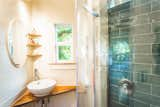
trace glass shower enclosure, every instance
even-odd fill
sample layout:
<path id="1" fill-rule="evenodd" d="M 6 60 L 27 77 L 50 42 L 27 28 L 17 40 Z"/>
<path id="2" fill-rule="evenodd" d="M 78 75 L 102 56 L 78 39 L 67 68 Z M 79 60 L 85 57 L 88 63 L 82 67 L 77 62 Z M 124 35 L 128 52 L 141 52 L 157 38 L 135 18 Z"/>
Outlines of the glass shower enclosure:
<path id="1" fill-rule="evenodd" d="M 160 0 L 108 0 L 107 5 L 108 22 L 109 50 L 109 93 L 109 107 L 160 107 Z"/>

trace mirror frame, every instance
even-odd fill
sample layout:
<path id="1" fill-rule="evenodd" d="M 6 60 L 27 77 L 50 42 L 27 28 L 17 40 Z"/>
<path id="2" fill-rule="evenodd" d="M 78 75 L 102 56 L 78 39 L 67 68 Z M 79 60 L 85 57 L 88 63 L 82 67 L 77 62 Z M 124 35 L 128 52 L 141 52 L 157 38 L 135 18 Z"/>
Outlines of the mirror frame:
<path id="1" fill-rule="evenodd" d="M 12 65 L 17 68 L 20 68 L 20 65 L 15 63 L 12 58 L 10 54 L 9 50 L 8 46 L 9 48 L 8 41 L 8 31 L 5 38 L 6 45 L 5 43 L 6 46 L 7 54 Z"/>
<path id="2" fill-rule="evenodd" d="M 16 64 L 10 54 L 9 49 L 8 38 L 9 30 L 11 23 L 16 22 L 14 21 L 18 20 L 22 21 L 19 19 L 12 19 L 11 22 L 10 20 L 7 28 L 7 31 L 5 35 L 5 43 L 8 56 L 11 63 L 14 67 L 18 68 L 23 67 L 26 61 L 27 57 L 24 58 L 25 60 L 23 64 Z"/>

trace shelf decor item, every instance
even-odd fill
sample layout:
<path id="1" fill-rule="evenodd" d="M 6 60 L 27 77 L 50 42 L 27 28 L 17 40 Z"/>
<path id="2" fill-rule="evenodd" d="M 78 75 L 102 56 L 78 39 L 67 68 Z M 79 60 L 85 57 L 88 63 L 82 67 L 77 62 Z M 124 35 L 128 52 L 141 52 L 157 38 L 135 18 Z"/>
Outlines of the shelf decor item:
<path id="1" fill-rule="evenodd" d="M 41 37 L 41 36 L 39 33 L 38 35 L 35 29 L 33 29 L 32 32 L 27 35 L 28 41 L 27 48 L 28 46 L 28 52 L 27 56 L 33 59 L 34 60 L 35 60 L 41 57 L 42 55 L 37 52 L 36 53 L 36 49 L 41 47 L 41 46 L 38 41 L 37 39 Z"/>

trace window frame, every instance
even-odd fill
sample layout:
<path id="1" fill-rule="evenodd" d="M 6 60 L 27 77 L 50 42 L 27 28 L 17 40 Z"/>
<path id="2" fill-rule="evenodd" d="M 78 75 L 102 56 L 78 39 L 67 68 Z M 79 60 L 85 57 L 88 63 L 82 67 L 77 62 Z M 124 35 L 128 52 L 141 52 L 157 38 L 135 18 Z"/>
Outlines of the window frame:
<path id="1" fill-rule="evenodd" d="M 74 40 L 73 29 L 73 25 L 72 24 L 58 23 L 56 24 L 54 24 L 55 32 L 55 37 L 54 35 L 55 41 L 55 59 L 56 63 L 73 63 L 74 61 L 74 48 L 73 50 L 74 46 Z M 72 31 L 71 34 L 72 37 L 70 42 L 59 42 L 57 41 L 58 37 L 56 30 L 57 29 L 57 25 L 68 26 L 68 25 L 71 26 Z M 61 46 L 71 46 L 71 59 L 69 60 L 59 60 L 59 51 L 58 47 Z"/>

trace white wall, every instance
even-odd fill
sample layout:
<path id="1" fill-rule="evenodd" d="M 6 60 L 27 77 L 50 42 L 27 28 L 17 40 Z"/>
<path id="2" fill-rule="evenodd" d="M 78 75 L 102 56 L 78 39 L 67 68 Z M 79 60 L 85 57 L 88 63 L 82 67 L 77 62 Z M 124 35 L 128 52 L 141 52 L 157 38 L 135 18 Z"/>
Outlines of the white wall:
<path id="1" fill-rule="evenodd" d="M 15 68 L 11 63 L 8 57 L 5 43 L 5 36 L 7 36 L 7 32 L 9 23 L 13 18 L 19 18 L 28 23 L 30 19 L 30 10 L 29 6 L 28 6 L 19 0 L 0 0 L 0 107 L 8 107 L 17 94 L 23 89 L 26 82 L 27 77 L 27 73 L 25 72 L 24 67 L 20 69 Z"/>
<path id="2" fill-rule="evenodd" d="M 39 70 L 41 75 L 41 78 L 45 78 L 47 77 L 55 79 L 59 85 L 75 85 L 76 79 L 76 66 L 75 64 L 63 65 L 57 65 L 52 64 L 55 63 L 55 48 L 54 44 L 55 40 L 54 24 L 62 23 L 67 24 L 72 24 L 73 26 L 73 33 L 74 39 L 76 38 L 75 25 L 75 13 L 74 15 L 75 9 L 75 0 L 34 0 L 32 3 L 32 21 L 33 25 L 38 32 L 38 33 L 42 34 L 42 38 L 40 38 L 40 44 L 42 44 L 42 48 L 38 51 L 44 56 L 37 62 L 36 66 Z M 74 51 L 74 59 L 75 57 L 75 49 Z M 55 68 L 56 66 L 56 70 Z"/>

